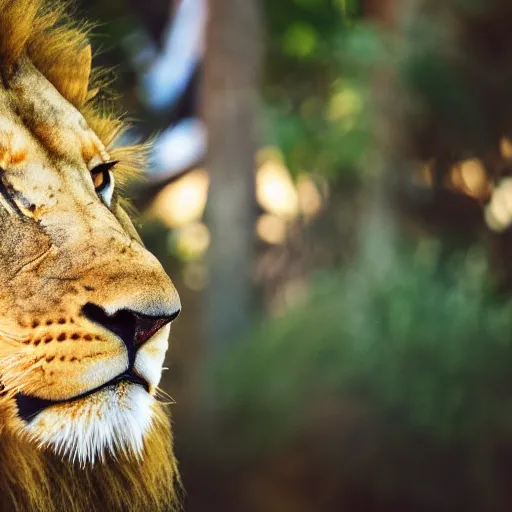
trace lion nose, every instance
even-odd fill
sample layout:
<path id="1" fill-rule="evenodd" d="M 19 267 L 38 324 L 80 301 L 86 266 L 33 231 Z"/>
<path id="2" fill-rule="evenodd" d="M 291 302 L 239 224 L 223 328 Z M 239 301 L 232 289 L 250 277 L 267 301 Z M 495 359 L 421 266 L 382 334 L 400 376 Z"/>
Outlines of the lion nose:
<path id="1" fill-rule="evenodd" d="M 164 326 L 175 319 L 180 314 L 180 309 L 178 309 L 170 315 L 162 316 L 153 316 L 147 315 L 128 309 L 122 309 L 111 315 L 110 315 L 101 307 L 92 303 L 87 303 L 81 310 L 87 318 L 109 330 L 122 339 L 128 350 L 131 362 L 133 362 L 137 350 L 157 332 Z"/>

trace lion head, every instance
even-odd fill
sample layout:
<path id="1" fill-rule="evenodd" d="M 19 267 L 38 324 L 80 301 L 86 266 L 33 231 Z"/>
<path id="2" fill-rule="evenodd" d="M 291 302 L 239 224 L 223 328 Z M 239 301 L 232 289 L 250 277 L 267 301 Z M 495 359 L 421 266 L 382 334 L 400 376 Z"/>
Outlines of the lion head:
<path id="1" fill-rule="evenodd" d="M 51 487 L 60 486 L 61 502 L 78 480 L 90 483 L 89 498 L 102 489 L 105 499 L 125 500 L 132 491 L 132 506 L 144 502 L 156 509 L 148 497 L 151 489 L 171 484 L 174 468 L 168 422 L 155 398 L 167 347 L 170 324 L 180 311 L 179 296 L 157 260 L 144 247 L 124 209 L 116 183 L 141 162 L 140 148 L 116 149 L 112 144 L 123 128 L 122 123 L 103 114 L 95 102 L 96 90 L 90 88 L 91 54 L 85 32 L 69 22 L 60 6 L 35 0 L 0 0 L 0 240 L 0 495 L 9 497 L 12 507 L 31 509 L 53 507 Z M 138 482 L 136 492 L 127 488 Z"/>

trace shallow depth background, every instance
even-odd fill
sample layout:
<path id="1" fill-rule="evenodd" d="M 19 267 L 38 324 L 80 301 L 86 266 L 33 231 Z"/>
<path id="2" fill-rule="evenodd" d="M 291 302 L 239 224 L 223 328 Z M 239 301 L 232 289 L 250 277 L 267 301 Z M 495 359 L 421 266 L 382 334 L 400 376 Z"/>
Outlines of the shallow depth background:
<path id="1" fill-rule="evenodd" d="M 125 142 L 153 137 L 155 144 L 144 182 L 131 186 L 143 237 L 175 281 L 184 310 L 173 328 L 169 361 L 163 387 L 170 397 L 188 512 L 504 511 L 512 509 L 512 309 L 511 304 L 512 140 L 512 4 L 507 0 L 213 0 L 122 0 L 78 0 L 77 13 L 100 23 L 94 32 L 97 65 L 115 69 L 113 105 L 135 120 Z"/>

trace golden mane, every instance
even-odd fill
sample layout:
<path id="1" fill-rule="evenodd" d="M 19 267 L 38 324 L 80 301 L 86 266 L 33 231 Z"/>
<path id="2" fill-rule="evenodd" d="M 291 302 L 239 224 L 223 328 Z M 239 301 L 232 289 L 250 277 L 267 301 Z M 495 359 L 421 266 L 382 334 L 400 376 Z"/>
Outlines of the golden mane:
<path id="1" fill-rule="evenodd" d="M 105 510 L 139 512 L 173 511 L 179 508 L 175 489 L 180 487 L 176 464 L 172 451 L 172 439 L 169 421 L 163 411 L 159 409 L 153 430 L 146 439 L 143 460 L 135 460 L 124 455 L 116 459 L 109 458 L 93 467 L 81 468 L 57 457 L 49 451 L 43 451 L 32 444 L 0 430 L 0 508 L 2 512 L 20 511 L 43 512 L 89 512 L 95 510 Z"/>
<path id="2" fill-rule="evenodd" d="M 112 148 L 113 144 L 128 127 L 121 118 L 107 109 L 99 98 L 99 92 L 107 85 L 100 72 L 92 69 L 92 53 L 88 38 L 91 24 L 75 22 L 66 12 L 66 4 L 58 0 L 0 0 L 0 76 L 4 84 L 8 88 L 9 79 L 15 71 L 19 58 L 26 55 L 36 67 L 59 92 L 68 101 L 80 111 L 88 123 L 109 150 L 113 160 L 120 160 L 115 169 L 116 182 L 122 185 L 130 178 L 134 176 L 145 163 L 145 156 L 148 148 L 144 144 L 121 148 Z"/>

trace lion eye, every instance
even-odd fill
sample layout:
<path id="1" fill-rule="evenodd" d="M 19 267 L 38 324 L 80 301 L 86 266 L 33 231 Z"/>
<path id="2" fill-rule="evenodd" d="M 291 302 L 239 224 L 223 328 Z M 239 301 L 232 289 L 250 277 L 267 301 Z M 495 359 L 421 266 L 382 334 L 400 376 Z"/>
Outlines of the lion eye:
<path id="1" fill-rule="evenodd" d="M 119 162 L 115 161 L 100 164 L 91 170 L 91 175 L 95 189 L 98 194 L 109 207 L 111 204 L 114 188 L 114 177 L 111 171 L 111 169 Z"/>

